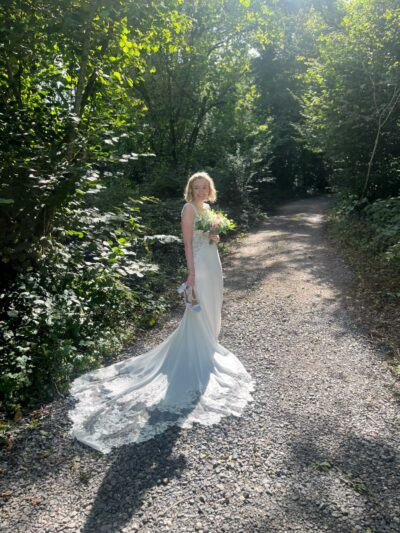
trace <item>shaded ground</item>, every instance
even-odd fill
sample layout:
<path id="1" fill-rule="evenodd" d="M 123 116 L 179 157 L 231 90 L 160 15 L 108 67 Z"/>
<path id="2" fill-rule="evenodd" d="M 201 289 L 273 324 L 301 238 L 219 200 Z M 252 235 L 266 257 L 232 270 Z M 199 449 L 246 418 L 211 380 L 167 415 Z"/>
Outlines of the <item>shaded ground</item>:
<path id="1" fill-rule="evenodd" d="M 342 220 L 333 217 L 328 226 L 328 233 L 341 250 L 341 254 L 354 273 L 356 281 L 353 285 L 351 303 L 354 310 L 353 316 L 355 320 L 368 329 L 368 334 L 387 346 L 388 354 L 388 363 L 394 367 L 400 363 L 400 269 L 394 263 L 390 263 L 381 255 L 372 255 L 371 251 L 366 248 L 365 239 L 368 234 L 373 238 L 372 230 L 358 219 Z M 400 399 L 400 378 L 397 385 L 398 394 Z"/>
<path id="2" fill-rule="evenodd" d="M 72 400 L 55 402 L 32 419 L 22 421 L 14 436 L 14 447 L 2 456 L 0 493 L 3 501 L 0 530 L 10 532 L 163 532 L 315 532 L 400 532 L 400 409 L 388 387 L 393 379 L 383 361 L 384 352 L 348 311 L 351 275 L 324 238 L 323 219 L 330 199 L 322 198 L 290 203 L 255 232 L 240 242 L 225 262 L 225 300 L 222 343 L 236 353 L 256 380 L 254 399 L 241 418 L 228 418 L 212 428 L 199 426 L 188 431 L 175 428 L 145 443 L 124 447 L 104 456 L 69 439 L 67 412 Z M 159 343 L 175 326 L 181 314 L 180 310 L 161 326 L 147 335 L 120 357 L 135 355 Z"/>

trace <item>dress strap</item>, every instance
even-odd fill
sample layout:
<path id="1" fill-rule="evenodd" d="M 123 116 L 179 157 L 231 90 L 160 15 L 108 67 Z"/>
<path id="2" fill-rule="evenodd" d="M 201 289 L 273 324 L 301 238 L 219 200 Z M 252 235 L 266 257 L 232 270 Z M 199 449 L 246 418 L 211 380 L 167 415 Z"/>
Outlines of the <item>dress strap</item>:
<path id="1" fill-rule="evenodd" d="M 194 210 L 196 215 L 198 216 L 198 212 L 195 206 L 190 202 L 189 201 L 189 205 L 191 205 Z"/>
<path id="2" fill-rule="evenodd" d="M 190 205 L 194 211 L 197 217 L 198 215 L 198 214 L 197 210 L 194 205 L 190 202 L 186 203 L 183 207 L 182 212 L 183 214 L 183 212 L 186 207 L 186 206 Z"/>

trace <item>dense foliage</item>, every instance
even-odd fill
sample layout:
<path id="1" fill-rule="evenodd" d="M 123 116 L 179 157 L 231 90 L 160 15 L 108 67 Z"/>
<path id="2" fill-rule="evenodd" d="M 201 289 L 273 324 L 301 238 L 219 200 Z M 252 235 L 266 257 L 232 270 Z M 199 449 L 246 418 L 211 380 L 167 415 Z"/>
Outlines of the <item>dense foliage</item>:
<path id="1" fill-rule="evenodd" d="M 372 200 L 398 193 L 400 180 L 400 146 L 399 142 L 400 98 L 400 51 L 398 38 L 400 27 L 400 7 L 391 0 L 376 1 L 372 0 L 353 0 L 338 6 L 337 23 L 333 28 L 317 12 L 312 12 L 307 22 L 310 33 L 318 40 L 317 57 L 302 59 L 307 65 L 305 76 L 307 87 L 302 96 L 304 118 L 303 133 L 310 147 L 321 150 L 330 158 L 334 171 L 334 183 L 339 187 L 357 195 Z"/>
<path id="2" fill-rule="evenodd" d="M 99 364 L 131 338 L 137 325 L 152 324 L 167 305 L 160 295 L 183 274 L 181 246 L 178 240 L 182 188 L 191 171 L 208 170 L 216 180 L 220 202 L 242 228 L 256 218 L 257 212 L 279 199 L 323 191 L 327 185 L 346 196 L 340 216 L 363 217 L 372 233 L 371 249 L 393 264 L 399 262 L 400 106 L 400 9 L 396 0 L 192 0 L 143 0 L 6 0 L 0 4 L 0 247 L 2 272 L 0 278 L 0 324 L 3 343 L 0 347 L 0 390 L 2 406 L 10 410 L 65 389 L 71 376 Z"/>

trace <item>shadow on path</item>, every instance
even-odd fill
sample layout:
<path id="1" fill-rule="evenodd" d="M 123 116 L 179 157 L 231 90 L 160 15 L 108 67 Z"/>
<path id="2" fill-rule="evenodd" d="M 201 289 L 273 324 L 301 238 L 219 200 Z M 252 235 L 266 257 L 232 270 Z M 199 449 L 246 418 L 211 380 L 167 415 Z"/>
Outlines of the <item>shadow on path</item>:
<path id="1" fill-rule="evenodd" d="M 270 220 L 265 223 L 242 245 L 225 261 L 230 274 L 226 278 L 225 287 L 234 293 L 245 290 L 250 290 L 273 275 L 280 276 L 283 280 L 292 269 L 303 270 L 322 284 L 327 283 L 331 286 L 335 286 L 336 282 L 332 275 L 332 266 L 320 256 L 328 254 L 325 239 L 321 239 L 326 214 L 333 204 L 333 200 L 330 196 L 295 202 L 279 210 Z"/>
<path id="2" fill-rule="evenodd" d="M 311 530 L 339 532 L 366 531 L 385 533 L 394 533 L 400 531 L 400 520 L 397 503 L 389 497 L 396 492 L 399 486 L 400 457 L 398 451 L 381 436 L 361 437 L 352 432 L 342 433 L 340 445 L 336 447 L 335 453 L 327 454 L 323 441 L 328 440 L 339 431 L 332 421 L 317 424 L 309 423 L 304 418 L 301 433 L 295 441 L 290 444 L 284 467 L 286 497 L 282 507 L 288 523 L 299 524 L 308 524 Z M 253 531 L 262 532 L 274 531 L 270 520 L 266 517 L 263 521 L 253 526 Z M 363 524 L 364 529 L 354 529 L 354 523 Z M 343 490 L 348 496 L 343 499 Z"/>
<path id="3" fill-rule="evenodd" d="M 143 514 L 139 510 L 148 490 L 159 484 L 166 484 L 173 478 L 179 478 L 186 465 L 186 458 L 182 455 L 174 455 L 174 446 L 182 430 L 178 427 L 174 427 L 144 443 L 126 446 L 112 453 L 113 460 L 98 490 L 85 524 L 81 531 L 83 533 L 110 533 L 119 531 L 129 522 L 135 514 L 139 517 Z"/>
<path id="4" fill-rule="evenodd" d="M 162 484 L 166 485 L 172 478 L 179 477 L 186 465 L 186 460 L 183 455 L 173 456 L 174 447 L 181 432 L 180 426 L 195 409 L 208 385 L 212 367 L 203 367 L 201 374 L 201 389 L 194 395 L 189 393 L 186 399 L 187 404 L 177 409 L 175 405 L 178 382 L 174 376 L 175 369 L 174 365 L 168 374 L 168 364 L 160 372 L 166 372 L 168 386 L 163 397 L 156 405 L 149 407 L 145 405 L 133 403 L 128 409 L 133 411 L 134 418 L 131 420 L 136 420 L 136 411 L 138 406 L 142 417 L 148 414 L 148 418 L 136 438 L 139 442 L 142 437 L 145 442 L 126 445 L 111 451 L 112 461 L 96 495 L 82 533 L 94 533 L 119 531 L 136 513 L 139 518 L 142 513 L 138 511 L 146 494 L 152 487 Z M 124 436 L 135 429 L 136 423 L 132 422 L 120 429 Z M 111 442 L 116 443 L 113 433 Z M 104 421 L 100 418 L 101 428 Z M 191 372 L 190 366 L 186 371 Z"/>

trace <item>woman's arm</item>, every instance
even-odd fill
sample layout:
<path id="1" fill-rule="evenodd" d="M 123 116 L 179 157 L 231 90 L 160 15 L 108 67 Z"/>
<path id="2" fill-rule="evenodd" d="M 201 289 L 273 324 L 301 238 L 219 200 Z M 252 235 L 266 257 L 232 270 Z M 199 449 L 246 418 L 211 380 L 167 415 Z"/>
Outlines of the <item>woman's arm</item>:
<path id="1" fill-rule="evenodd" d="M 194 287 L 195 283 L 195 273 L 193 253 L 192 245 L 193 231 L 193 226 L 195 215 L 194 209 L 190 205 L 185 205 L 182 212 L 182 220 L 181 220 L 183 240 L 188 272 L 188 277 L 186 282 L 190 287 Z"/>

